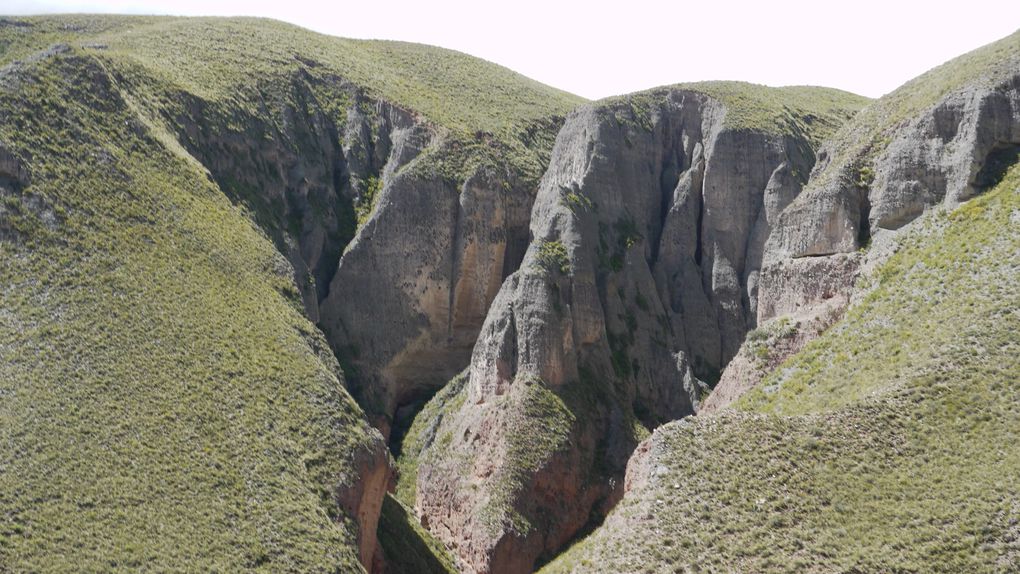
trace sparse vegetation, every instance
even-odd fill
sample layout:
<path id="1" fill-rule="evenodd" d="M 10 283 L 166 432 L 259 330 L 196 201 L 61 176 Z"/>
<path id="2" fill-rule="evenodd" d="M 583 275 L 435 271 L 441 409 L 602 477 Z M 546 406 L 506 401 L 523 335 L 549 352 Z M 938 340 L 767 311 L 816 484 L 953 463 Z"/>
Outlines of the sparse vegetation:
<path id="1" fill-rule="evenodd" d="M 382 184 L 381 180 L 377 177 L 371 176 L 364 183 L 364 188 L 355 204 L 355 208 L 358 226 L 363 225 L 370 217 L 374 209 Z"/>
<path id="2" fill-rule="evenodd" d="M 779 340 L 796 335 L 799 325 L 788 317 L 781 317 L 747 333 L 745 341 L 748 345 L 751 356 L 761 363 L 767 362 L 772 352 L 771 347 Z"/>
<path id="3" fill-rule="evenodd" d="M 593 211 L 596 208 L 590 198 L 580 192 L 573 190 L 565 190 L 562 195 L 562 201 L 572 213 L 576 215 L 580 213 Z"/>
<path id="4" fill-rule="evenodd" d="M 515 403 L 506 410 L 515 417 L 507 431 L 506 461 L 500 465 L 491 487 L 492 495 L 486 507 L 482 510 L 483 518 L 493 529 L 510 526 L 513 531 L 521 535 L 529 533 L 532 527 L 529 518 L 520 513 L 513 505 L 514 498 L 534 473 L 550 460 L 554 454 L 568 444 L 572 427 L 577 421 L 575 413 L 569 409 L 562 399 L 539 379 L 519 377 L 506 399 Z"/>
<path id="5" fill-rule="evenodd" d="M 408 43 L 337 39 L 262 19 L 62 16 L 0 19 L 0 149 L 23 161 L 31 179 L 0 177 L 0 571 L 195 571 L 360 572 L 356 521 L 339 504 L 343 491 L 357 482 L 366 451 L 381 454 L 382 440 L 346 391 L 338 362 L 305 312 L 291 266 L 280 252 L 310 218 L 337 218 L 334 241 L 343 246 L 372 216 L 383 188 L 379 176 L 356 178 L 336 205 L 320 197 L 295 212 L 250 181 L 212 174 L 196 155 L 186 124 L 205 118 L 209 131 L 258 139 L 276 137 L 289 114 L 324 113 L 330 134 L 346 126 L 348 111 L 378 117 L 382 100 L 428 121 L 433 145 L 403 169 L 456 182 L 479 169 L 512 173 L 503 188 L 537 185 L 560 120 L 580 99 L 458 52 Z M 996 150 L 978 181 L 997 188 L 952 212 L 934 211 L 902 237 L 898 251 L 869 278 L 870 289 L 841 320 L 720 417 L 694 417 L 659 428 L 635 467 L 630 492 L 602 527 L 547 567 L 546 572 L 586 571 L 909 572 L 1011 572 L 1020 565 L 1020 308 L 1020 147 Z M 576 363 L 578 380 L 556 385 L 522 374 L 482 402 L 469 401 L 468 377 L 456 376 L 419 413 L 403 441 L 396 492 L 384 500 L 378 535 L 388 572 L 455 572 L 450 552 L 422 527 L 413 512 L 421 466 L 442 459 L 445 471 L 470 481 L 467 456 L 450 447 L 470 440 L 451 413 L 492 408 L 494 435 L 472 437 L 502 449 L 487 470 L 480 525 L 523 539 L 546 519 L 518 495 L 547 478 L 538 471 L 565 462 L 592 474 L 582 496 L 611 498 L 597 481 L 620 475 L 625 454 L 659 422 L 621 381 L 652 371 L 632 357 L 645 334 L 637 321 L 663 311 L 654 291 L 615 281 L 656 229 L 599 220 L 598 280 L 572 292 L 560 287 L 588 262 L 557 239 L 538 242 L 534 274 L 546 282 L 559 321 L 579 302 L 601 298 L 607 321 L 565 332 L 567 353 L 599 341 L 582 331 L 606 328 L 610 358 L 598 373 Z M 832 171 L 863 191 L 876 181 L 869 159 L 889 145 L 893 129 L 962 84 L 991 85 L 1017 70 L 1020 36 L 1015 35 L 936 69 L 863 110 L 852 128 L 835 130 L 867 100 L 838 90 L 714 82 L 678 86 L 722 101 L 728 128 L 811 135 L 809 148 L 834 135 Z M 603 101 L 599 107 L 635 129 L 649 130 L 671 86 Z M 781 318 L 747 335 L 753 356 L 768 361 L 772 342 L 795 335 L 798 325 Z M 579 190 L 563 188 L 559 200 L 577 217 L 600 208 Z M 254 179 L 282 181 L 286 167 L 256 160 Z M 364 163 L 381 137 L 375 125 L 352 158 Z M 280 144 L 301 154 L 307 133 Z M 612 433 L 577 432 L 596 419 Z M 315 292 L 316 275 L 302 269 L 298 278 Z M 610 312 L 604 294 L 617 294 L 622 308 Z M 345 360 L 360 356 L 357 346 L 336 349 Z M 674 325 L 663 315 L 658 326 L 666 337 Z"/>
<path id="6" fill-rule="evenodd" d="M 552 272 L 558 272 L 567 275 L 570 271 L 570 262 L 569 255 L 565 247 L 559 240 L 544 242 L 540 245 L 537 260 L 540 266 L 546 270 Z"/>
<path id="7" fill-rule="evenodd" d="M 809 86 L 792 86 L 775 88 L 743 82 L 727 81 L 712 81 L 670 85 L 632 94 L 600 100 L 599 104 L 617 113 L 617 107 L 626 104 L 624 118 L 630 117 L 637 126 L 649 129 L 651 124 L 647 114 L 663 101 L 670 90 L 683 89 L 704 94 L 725 104 L 727 109 L 725 125 L 733 129 L 744 129 L 783 134 L 793 132 L 806 134 L 816 146 L 829 137 L 852 116 L 869 102 L 867 98 L 839 90 Z"/>
<path id="8" fill-rule="evenodd" d="M 356 523 L 340 511 L 334 498 L 344 482 L 359 481 L 352 459 L 383 443 L 343 388 L 338 365 L 318 330 L 306 320 L 290 264 L 278 253 L 310 218 L 336 217 L 340 222 L 336 243 L 343 246 L 371 213 L 380 190 L 378 178 L 362 182 L 357 205 L 310 200 L 307 212 L 288 211 L 281 198 L 268 197 L 256 182 L 279 182 L 283 176 L 274 162 L 252 159 L 253 173 L 210 181 L 187 128 L 199 122 L 210 138 L 268 140 L 298 154 L 314 144 L 303 131 L 278 141 L 290 113 L 321 117 L 327 126 L 343 129 L 350 109 L 369 116 L 378 112 L 369 101 L 384 100 L 426 119 L 446 147 L 429 150 L 409 167 L 456 179 L 479 165 L 508 166 L 525 183 L 539 179 L 560 119 L 579 99 L 465 54 L 421 45 L 331 38 L 278 22 L 250 19 L 89 16 L 47 16 L 3 20 L 0 32 L 0 144 L 27 162 L 32 184 L 3 193 L 0 212 L 0 418 L 0 570 L 190 570 L 357 571 Z"/>
<path id="9" fill-rule="evenodd" d="M 453 559 L 446 548 L 423 527 L 419 523 L 412 510 L 405 506 L 392 495 L 387 494 L 384 499 L 379 526 L 379 541 L 386 564 L 387 572 L 395 574 L 454 574 L 458 572 Z"/>
<path id="10" fill-rule="evenodd" d="M 895 130 L 922 111 L 935 105 L 948 94 L 964 86 L 990 87 L 1007 79 L 1009 74 L 1014 73 L 1020 63 L 1020 30 L 1012 35 L 951 60 L 917 77 L 863 109 L 853 122 L 847 124 L 832 136 L 831 148 L 834 153 L 827 168 L 813 179 L 812 186 L 820 186 L 843 174 L 845 169 L 852 171 L 861 160 L 865 162 L 883 152 L 892 141 Z M 865 178 L 862 182 L 871 183 Z"/>
<path id="11" fill-rule="evenodd" d="M 414 507 L 416 496 L 416 486 L 418 465 L 422 456 L 439 441 L 438 432 L 445 417 L 450 413 L 455 413 L 463 404 L 465 396 L 463 392 L 467 382 L 467 372 L 457 376 L 446 385 L 430 400 L 416 417 L 404 439 L 400 455 L 397 459 L 398 479 L 395 497 L 410 509 Z"/>

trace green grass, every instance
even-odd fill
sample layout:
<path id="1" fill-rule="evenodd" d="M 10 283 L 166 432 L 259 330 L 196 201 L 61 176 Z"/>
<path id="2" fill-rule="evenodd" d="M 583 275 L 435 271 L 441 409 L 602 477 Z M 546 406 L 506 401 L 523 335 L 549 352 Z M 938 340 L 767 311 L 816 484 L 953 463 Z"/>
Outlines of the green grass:
<path id="1" fill-rule="evenodd" d="M 536 473 L 560 451 L 568 447 L 572 432 L 578 420 L 573 410 L 541 380 L 519 378 L 507 396 L 507 404 L 503 407 L 511 418 L 506 430 L 505 449 L 505 460 L 498 468 L 487 488 L 491 494 L 486 504 L 480 511 L 483 522 L 494 535 L 509 530 L 523 536 L 527 535 L 533 528 L 531 521 L 534 517 L 525 516 L 514 507 L 521 492 Z"/>
<path id="2" fill-rule="evenodd" d="M 355 525 L 331 500 L 338 486 L 358 479 L 351 461 L 359 451 L 382 444 L 342 386 L 338 366 L 321 335 L 302 314 L 289 267 L 264 234 L 210 182 L 198 164 L 182 154 L 165 133 L 139 116 L 91 50 L 72 49 L 69 53 L 37 61 L 16 72 L 17 88 L 0 87 L 0 142 L 26 161 L 32 182 L 22 190 L 2 192 L 0 272 L 0 569 L 14 571 L 229 571 L 240 569 L 303 572 L 357 571 Z"/>
<path id="3" fill-rule="evenodd" d="M 722 102 L 726 108 L 725 125 L 732 129 L 744 129 L 777 134 L 797 133 L 805 135 L 815 146 L 827 139 L 869 102 L 868 98 L 836 89 L 810 86 L 790 86 L 777 88 L 737 81 L 713 81 L 677 84 L 598 101 L 599 105 L 612 106 L 627 102 L 638 112 L 638 120 L 646 116 L 657 102 L 663 101 L 670 91 L 685 90 L 700 93 Z"/>
<path id="4" fill-rule="evenodd" d="M 537 262 L 539 266 L 547 271 L 568 274 L 571 269 L 571 265 L 568 253 L 566 247 L 559 241 L 547 241 L 540 244 L 537 258 Z"/>
<path id="5" fill-rule="evenodd" d="M 417 472 L 421 457 L 434 447 L 442 448 L 450 443 L 451 437 L 446 433 L 440 433 L 441 426 L 446 416 L 457 411 L 464 404 L 467 373 L 465 372 L 454 378 L 435 395 L 416 416 L 402 444 L 401 455 L 397 460 L 398 478 L 395 495 L 397 499 L 410 508 L 415 505 Z"/>
<path id="6" fill-rule="evenodd" d="M 921 227 L 911 231 L 901 240 L 898 252 L 870 279 L 874 290 L 849 310 L 846 318 L 769 376 L 738 404 L 744 409 L 782 414 L 798 414 L 838 408 L 876 394 L 908 386 L 917 378 L 942 377 L 937 373 L 957 370 L 961 364 L 978 366 L 986 360 L 1016 347 L 1018 343 L 1008 328 L 1017 317 L 1018 287 L 1016 283 L 1020 238 L 1010 232 L 1018 226 L 1011 210 L 1020 205 L 1015 192 L 1020 186 L 1020 169 L 1013 168 L 995 193 L 969 202 L 952 212 L 938 211 Z"/>
<path id="7" fill-rule="evenodd" d="M 526 480 L 565 446 L 576 421 L 576 406 L 572 409 L 540 380 L 521 380 L 513 385 L 509 393 L 501 397 L 494 407 L 509 413 L 509 429 L 505 436 L 505 460 L 498 468 L 486 488 L 492 494 L 479 512 L 483 523 L 497 533 L 505 525 L 524 536 L 532 527 L 529 519 L 514 508 L 514 498 L 525 485 Z M 417 497 L 416 486 L 419 465 L 443 464 L 445 468 L 465 469 L 470 466 L 463 453 L 451 451 L 453 418 L 464 405 L 467 392 L 467 373 L 462 373 L 441 390 L 415 418 L 404 442 L 402 453 L 398 460 L 398 474 L 397 498 L 408 506 L 413 506 Z"/>
<path id="8" fill-rule="evenodd" d="M 383 504 L 379 527 L 379 541 L 386 564 L 386 572 L 393 574 L 454 574 L 458 572 L 453 559 L 445 547 L 428 533 L 418 522 L 411 511 L 392 495 L 387 494 Z"/>
<path id="9" fill-rule="evenodd" d="M 277 21 L 249 18 L 194 18 L 85 15 L 30 17 L 7 20 L 24 25 L 0 25 L 0 63 L 34 60 L 41 51 L 59 43 L 82 48 L 101 61 L 137 99 L 138 106 L 184 140 L 189 138 L 187 122 L 199 120 L 226 136 L 237 134 L 270 138 L 290 132 L 282 110 L 319 110 L 342 133 L 351 107 L 357 104 L 365 116 L 377 115 L 373 100 L 384 100 L 427 122 L 438 137 L 439 145 L 430 147 L 406 168 L 425 178 L 438 177 L 457 187 L 479 170 L 513 174 L 522 188 L 535 187 L 547 164 L 555 136 L 565 114 L 584 100 L 529 79 L 498 65 L 451 50 L 411 43 L 344 39 L 323 35 Z M 282 207 L 268 204 L 257 190 L 242 186 L 225 190 L 248 205 L 257 221 L 281 246 L 287 242 L 281 234 L 299 222 L 278 221 Z M 337 242 L 346 243 L 371 210 L 371 197 L 365 196 L 357 209 L 345 205 Z M 257 124 L 263 127 L 258 134 L 246 129 Z M 283 141 L 284 145 L 301 147 L 302 143 Z M 196 109 L 203 110 L 204 117 L 194 118 Z M 258 177 L 279 177 L 270 171 Z"/>
<path id="10" fill-rule="evenodd" d="M 436 124 L 467 135 L 480 131 L 517 137 L 535 122 L 553 115 L 562 115 L 584 100 L 542 84 L 500 66 L 456 51 L 413 43 L 338 38 L 319 34 L 277 21 L 248 18 L 198 18 L 98 16 L 47 16 L 16 19 L 33 25 L 27 30 L 9 26 L 0 28 L 0 41 L 9 45 L 0 62 L 18 58 L 56 42 L 99 44 L 107 47 L 92 51 L 105 58 L 135 61 L 155 74 L 207 100 L 229 100 L 248 87 L 300 68 L 315 74 L 337 74 L 347 81 L 366 88 L 370 94 L 424 115 Z"/>
<path id="11" fill-rule="evenodd" d="M 1009 572 L 1020 563 L 1020 452 L 1014 446 L 1020 438 L 1020 309 L 1020 166 L 1015 166 L 996 189 L 950 213 L 935 213 L 903 239 L 900 250 L 875 274 L 873 290 L 838 323 L 779 368 L 729 412 L 666 425 L 653 434 L 645 483 L 632 489 L 599 530 L 552 563 L 544 572 L 632 571 L 865 572 Z"/>

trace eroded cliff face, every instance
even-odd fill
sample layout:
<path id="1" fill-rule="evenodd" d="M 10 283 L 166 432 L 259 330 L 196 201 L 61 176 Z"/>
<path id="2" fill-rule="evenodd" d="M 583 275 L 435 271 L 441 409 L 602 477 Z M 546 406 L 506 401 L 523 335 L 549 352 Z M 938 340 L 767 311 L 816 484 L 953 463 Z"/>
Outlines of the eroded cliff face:
<path id="1" fill-rule="evenodd" d="M 760 324 L 787 317 L 797 332 L 786 339 L 797 343 L 781 353 L 788 356 L 800 348 L 836 319 L 859 294 L 855 287 L 858 277 L 881 264 L 895 249 L 897 232 L 928 210 L 941 206 L 951 208 L 995 185 L 1020 154 L 1020 74 L 1015 71 L 993 82 L 976 82 L 952 91 L 920 113 L 878 131 L 868 126 L 889 115 L 894 108 L 881 101 L 865 111 L 832 141 L 824 145 L 806 190 L 779 216 L 776 230 L 766 244 L 760 280 L 757 319 Z M 755 385 L 782 361 L 747 369 L 756 351 L 750 341 L 725 373 L 709 404 L 709 410 L 718 410 Z"/>
<path id="2" fill-rule="evenodd" d="M 507 167 L 482 166 L 460 181 L 413 166 L 384 178 L 374 211 L 345 251 L 321 308 L 321 323 L 356 384 L 351 389 L 379 428 L 388 433 L 393 418 L 400 406 L 422 402 L 464 368 L 488 308 L 504 278 L 519 265 L 527 239 L 527 223 L 534 191 Z"/>
<path id="3" fill-rule="evenodd" d="M 871 115 L 886 113 L 880 106 L 862 113 L 861 121 L 849 125 L 844 135 L 823 147 L 808 190 L 784 212 L 766 250 L 766 270 L 794 259 L 851 253 L 866 245 L 874 237 L 886 236 L 910 222 L 926 210 L 939 205 L 952 207 L 995 185 L 1020 152 L 1020 74 L 1014 74 L 992 86 L 968 86 L 944 96 L 937 104 L 900 124 L 873 135 L 867 144 L 847 144 L 845 140 L 867 129 L 859 124 L 868 121 Z M 765 319 L 782 311 L 770 306 L 773 298 L 790 296 L 778 271 L 776 285 L 768 287 L 760 318 Z"/>
<path id="4" fill-rule="evenodd" d="M 121 76 L 117 79 L 137 93 L 136 107 L 164 125 L 183 153 L 197 160 L 232 201 L 243 206 L 288 260 L 305 314 L 319 325 L 345 370 L 338 375 L 368 415 L 369 421 L 387 437 L 397 408 L 424 399 L 464 368 L 489 306 L 504 278 L 519 265 L 527 243 L 527 224 L 537 181 L 509 162 L 500 146 L 478 133 L 479 150 L 408 111 L 369 95 L 341 78 L 299 69 L 284 82 L 268 82 L 255 98 L 241 96 L 237 102 L 210 101 L 184 90 L 165 98 L 174 103 L 160 105 L 143 78 Z M 351 453 L 350 472 L 339 478 L 332 499 L 357 524 L 359 557 L 366 568 L 372 568 L 381 504 L 395 477 L 385 448 Z M 0 154 L 1 177 L 20 173 Z M 535 129 L 553 131 L 558 124 L 555 119 L 536 124 Z M 319 349 L 334 365 L 333 353 Z"/>
<path id="5" fill-rule="evenodd" d="M 503 280 L 518 267 L 528 242 L 528 224 L 538 176 L 513 164 L 504 144 L 481 132 L 469 142 L 336 76 L 316 73 L 314 62 L 303 62 L 307 67 L 292 74 L 285 86 L 267 85 L 252 107 L 211 103 L 189 93 L 174 94 L 181 105 L 161 112 L 181 143 L 203 165 L 234 201 L 244 205 L 291 263 L 306 314 L 322 328 L 344 367 L 350 390 L 373 422 L 387 437 L 399 408 L 407 405 L 410 412 L 465 367 L 487 311 Z M 533 130 L 553 133 L 559 120 L 536 121 Z"/>
<path id="6" fill-rule="evenodd" d="M 468 572 L 527 572 L 547 560 L 587 526 L 597 521 L 618 498 L 627 458 L 648 429 L 692 413 L 706 385 L 736 352 L 747 330 L 755 325 L 762 250 L 780 213 L 797 195 L 814 159 L 809 142 L 794 136 L 727 127 L 725 105 L 697 91 L 666 89 L 641 102 L 629 99 L 584 107 L 573 113 L 560 133 L 532 212 L 531 242 L 520 269 L 505 282 L 493 302 L 473 352 L 469 370 L 437 398 L 438 405 L 417 419 L 403 454 L 417 459 L 416 507 L 427 527 L 453 549 Z"/>
<path id="7" fill-rule="evenodd" d="M 5 263 L 3 284 L 24 286 L 4 291 L 5 360 L 1 361 L 5 420 L 25 442 L 11 444 L 4 460 L 18 461 L 4 475 L 5 515 L 16 516 L 36 534 L 15 543 L 0 562 L 28 572 L 49 566 L 103 570 L 119 564 L 228 569 L 269 563 L 293 570 L 338 569 L 355 572 L 371 566 L 380 502 L 393 476 L 386 444 L 343 388 L 343 374 L 324 337 L 299 311 L 290 264 L 209 179 L 204 160 L 218 170 L 220 155 L 200 155 L 190 140 L 170 136 L 177 123 L 159 113 L 143 77 L 128 81 L 109 63 L 77 47 L 61 46 L 0 69 L 0 229 Z M 68 340 L 46 342 L 46 361 L 40 361 L 38 328 L 68 332 Z M 266 143 L 254 160 L 285 162 Z M 67 551 L 66 529 L 78 531 L 77 551 Z M 40 102 L 60 102 L 61 113 L 40 113 Z M 224 149 L 243 149 L 230 134 L 224 134 Z M 58 289 L 48 286 L 57 277 L 72 278 Z M 70 142 L 58 153 L 48 142 Z M 67 411 L 60 401 L 79 406 Z"/>

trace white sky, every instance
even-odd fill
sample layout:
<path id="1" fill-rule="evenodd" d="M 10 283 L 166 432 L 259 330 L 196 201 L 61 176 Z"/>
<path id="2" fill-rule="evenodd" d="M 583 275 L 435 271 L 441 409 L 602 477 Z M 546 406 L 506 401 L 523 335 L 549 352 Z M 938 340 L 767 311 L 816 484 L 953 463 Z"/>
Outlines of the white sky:
<path id="1" fill-rule="evenodd" d="M 380 38 L 420 42 L 451 48 L 499 63 L 540 81 L 592 99 L 684 81 L 731 79 L 774 85 L 807 84 L 836 87 L 876 98 L 924 71 L 958 55 L 1009 34 L 1020 27 L 1020 0 L 901 1 L 897 0 L 787 0 L 738 2 L 731 0 L 623 0 L 618 2 L 537 0 L 490 2 L 483 0 L 270 0 L 0 0 L 0 13 L 105 12 L 198 15 L 249 15 L 275 18 L 334 35 L 359 38 Z"/>

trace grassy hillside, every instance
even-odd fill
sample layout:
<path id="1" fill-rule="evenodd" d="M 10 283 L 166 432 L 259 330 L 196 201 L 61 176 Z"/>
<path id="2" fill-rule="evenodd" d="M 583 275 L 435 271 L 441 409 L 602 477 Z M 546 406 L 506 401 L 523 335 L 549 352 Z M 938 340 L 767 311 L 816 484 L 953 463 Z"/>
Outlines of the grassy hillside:
<path id="1" fill-rule="evenodd" d="M 403 42 L 346 39 L 319 34 L 279 21 L 250 18 L 200 18 L 83 15 L 7 18 L 0 23 L 0 64 L 34 59 L 40 52 L 60 43 L 81 49 L 101 61 L 141 99 L 139 103 L 148 113 L 177 119 L 189 116 L 187 102 L 197 100 L 222 116 L 271 118 L 276 107 L 323 107 L 341 131 L 347 119 L 346 109 L 352 102 L 342 85 L 356 85 L 366 97 L 385 100 L 429 121 L 450 145 L 431 151 L 414 168 L 456 180 L 480 164 L 504 166 L 536 183 L 547 163 L 558 125 L 554 118 L 561 117 L 584 100 L 525 77 L 506 68 L 453 50 Z M 299 79 L 311 85 L 315 102 L 295 100 L 293 85 Z"/>
<path id="2" fill-rule="evenodd" d="M 0 566 L 11 571 L 107 571 L 120 568 L 229 570 L 240 565 L 298 572 L 357 568 L 353 523 L 332 504 L 332 492 L 345 478 L 356 480 L 350 460 L 379 441 L 337 379 L 338 368 L 319 334 L 300 312 L 287 265 L 268 240 L 209 181 L 198 165 L 166 148 L 127 104 L 98 61 L 72 50 L 18 71 L 0 93 L 0 142 L 25 161 L 32 180 L 22 190 L 6 181 L 0 215 L 0 433 Z"/>
<path id="3" fill-rule="evenodd" d="M 1020 166 L 1014 166 L 998 188 L 950 213 L 937 212 L 902 240 L 901 249 L 876 273 L 874 289 L 839 322 L 740 401 L 735 412 L 672 423 L 655 432 L 638 482 L 599 530 L 549 566 L 545 572 L 621 571 L 626 572 L 724 571 L 817 572 L 1008 572 L 1020 568 L 1020 452 L 1014 446 L 1020 438 L 1020 305 Z"/>
<path id="4" fill-rule="evenodd" d="M 263 117 L 266 122 L 280 121 L 267 97 L 289 98 L 295 74 L 317 78 L 322 107 L 340 113 L 346 92 L 327 87 L 346 82 L 427 118 L 446 139 L 467 142 L 465 158 L 491 138 L 513 153 L 509 161 L 535 173 L 550 145 L 549 116 L 562 115 L 580 100 L 484 61 L 452 51 L 405 43 L 342 40 L 267 20 L 85 16 L 0 18 L 0 295 L 0 571 L 237 570 L 349 572 L 359 569 L 355 522 L 338 507 L 337 498 L 361 478 L 366 462 L 382 454 L 382 441 L 343 388 L 339 366 L 319 332 L 305 319 L 289 265 L 245 209 L 235 206 L 180 144 L 171 119 L 185 101 L 201 100 L 224 118 Z M 384 512 L 383 532 L 412 532 L 392 500 Z M 407 535 L 402 544 L 428 544 Z M 401 551 L 387 539 L 386 553 Z"/>
<path id="5" fill-rule="evenodd" d="M 0 64 L 24 57 L 58 42 L 84 45 L 101 58 L 134 61 L 152 73 L 208 100 L 237 99 L 238 93 L 306 66 L 320 73 L 332 73 L 366 89 L 372 95 L 421 114 L 437 124 L 466 135 L 481 131 L 502 135 L 516 135 L 531 122 L 567 112 L 583 99 L 530 79 L 505 68 L 459 52 L 431 46 L 401 42 L 345 39 L 319 34 L 277 21 L 251 18 L 199 18 L 95 16 L 48 16 L 12 19 L 0 25 Z"/>
<path id="6" fill-rule="evenodd" d="M 870 102 L 868 98 L 837 89 L 809 86 L 791 86 L 775 88 L 762 85 L 735 81 L 710 81 L 670 85 L 636 93 L 609 98 L 599 102 L 607 104 L 628 101 L 638 107 L 649 108 L 649 103 L 663 98 L 669 91 L 680 89 L 701 93 L 722 102 L 726 107 L 725 125 L 733 129 L 747 129 L 779 134 L 798 134 L 807 138 L 816 146 L 831 136 L 862 108 Z"/>

